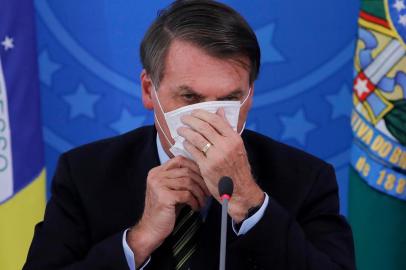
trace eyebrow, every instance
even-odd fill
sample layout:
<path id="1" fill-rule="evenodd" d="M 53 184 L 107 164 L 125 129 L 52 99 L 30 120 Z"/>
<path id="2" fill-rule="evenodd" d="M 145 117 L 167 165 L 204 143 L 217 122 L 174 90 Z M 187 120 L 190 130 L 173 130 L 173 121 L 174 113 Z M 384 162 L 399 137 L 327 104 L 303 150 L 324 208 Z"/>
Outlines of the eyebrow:
<path id="1" fill-rule="evenodd" d="M 199 98 L 203 99 L 205 97 L 199 93 L 192 88 L 186 85 L 182 85 L 176 88 L 180 91 L 181 91 L 185 92 L 189 94 L 192 94 Z"/>
<path id="2" fill-rule="evenodd" d="M 179 89 L 177 90 L 187 92 L 188 94 L 192 94 L 199 98 L 203 99 L 206 98 L 191 87 L 186 85 L 182 85 L 176 88 Z M 244 91 L 242 89 L 238 88 L 237 88 L 230 93 L 222 97 L 216 98 L 220 100 L 232 96 L 240 96 L 240 97 L 244 95 Z"/>

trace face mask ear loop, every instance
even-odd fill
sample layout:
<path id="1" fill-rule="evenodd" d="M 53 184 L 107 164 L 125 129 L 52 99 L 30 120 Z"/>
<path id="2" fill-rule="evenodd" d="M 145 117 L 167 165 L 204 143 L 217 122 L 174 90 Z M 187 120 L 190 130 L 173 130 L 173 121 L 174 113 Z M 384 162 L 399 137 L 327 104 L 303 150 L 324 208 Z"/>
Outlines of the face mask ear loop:
<path id="1" fill-rule="evenodd" d="M 246 122 L 244 122 L 243 126 L 240 132 L 239 133 L 240 137 L 243 132 L 245 128 L 246 124 Z"/>
<path id="2" fill-rule="evenodd" d="M 157 123 L 159 128 L 163 134 L 168 143 L 172 146 L 170 147 L 173 147 L 173 145 L 167 136 L 160 124 L 159 120 L 157 118 L 155 113 L 154 112 L 154 117 Z"/>
<path id="3" fill-rule="evenodd" d="M 250 86 L 248 94 L 240 105 L 241 106 L 245 105 L 244 104 L 248 99 L 250 95 L 251 91 L 251 87 Z"/>
<path id="4" fill-rule="evenodd" d="M 163 134 L 165 138 L 167 141 L 171 146 L 172 147 L 173 145 L 167 136 L 162 127 L 155 113 L 154 112 L 154 117 L 157 123 L 159 128 Z M 155 84 L 151 84 L 153 85 L 153 88 L 154 94 L 160 109 L 163 115 L 165 115 L 165 113 L 160 103 L 156 90 Z"/>
<path id="5" fill-rule="evenodd" d="M 250 86 L 248 94 L 240 105 L 241 108 L 248 99 L 250 95 L 251 91 L 251 87 Z M 244 122 L 243 126 L 240 132 L 239 133 L 240 136 L 243 132 L 245 128 L 246 124 L 246 122 Z"/>
<path id="6" fill-rule="evenodd" d="M 153 91 L 159 107 L 163 115 L 164 113 L 165 115 L 165 113 L 162 107 L 158 97 L 157 92 L 155 85 L 156 84 L 152 84 L 153 86 Z"/>

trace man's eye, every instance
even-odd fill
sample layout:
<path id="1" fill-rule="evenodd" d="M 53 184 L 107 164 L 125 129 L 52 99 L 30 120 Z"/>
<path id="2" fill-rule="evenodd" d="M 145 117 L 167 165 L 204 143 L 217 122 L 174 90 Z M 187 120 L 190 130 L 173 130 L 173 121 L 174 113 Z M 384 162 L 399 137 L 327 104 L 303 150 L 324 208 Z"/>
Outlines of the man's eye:
<path id="1" fill-rule="evenodd" d="M 226 97 L 220 100 L 227 101 L 239 101 L 239 98 L 236 96 L 230 96 Z"/>
<path id="2" fill-rule="evenodd" d="M 183 94 L 182 97 L 183 99 L 189 102 L 192 102 L 197 100 L 199 98 L 195 95 L 191 94 Z"/>
<path id="3" fill-rule="evenodd" d="M 194 97 L 194 95 L 190 94 L 185 94 L 182 96 L 186 99 L 193 99 Z"/>

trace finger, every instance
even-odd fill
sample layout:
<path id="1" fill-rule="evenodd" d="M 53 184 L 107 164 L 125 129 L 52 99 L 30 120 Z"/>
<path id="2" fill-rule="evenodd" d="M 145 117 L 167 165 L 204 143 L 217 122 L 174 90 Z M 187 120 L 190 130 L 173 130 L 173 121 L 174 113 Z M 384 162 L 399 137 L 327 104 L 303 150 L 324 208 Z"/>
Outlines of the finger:
<path id="1" fill-rule="evenodd" d="M 190 127 L 195 131 L 203 136 L 208 141 L 214 144 L 215 145 L 219 143 L 221 141 L 222 137 L 210 124 L 196 117 L 194 117 L 190 115 L 184 115 L 181 119 L 184 124 Z M 180 130 L 182 129 L 181 127 Z"/>
<path id="2" fill-rule="evenodd" d="M 163 169 L 166 170 L 170 170 L 176 168 L 178 168 L 182 167 L 182 164 L 186 158 L 185 158 L 181 156 L 177 156 L 169 160 L 165 163 L 163 165 Z"/>
<path id="3" fill-rule="evenodd" d="M 191 178 L 202 190 L 206 196 L 210 196 L 211 194 L 203 178 L 200 174 L 195 174 L 197 173 L 192 172 Z"/>
<path id="4" fill-rule="evenodd" d="M 199 175 L 201 175 L 200 169 L 198 165 L 194 161 L 187 158 L 183 158 L 181 162 L 181 167 L 186 168 L 188 168 L 194 172 Z"/>
<path id="5" fill-rule="evenodd" d="M 194 159 L 195 160 L 199 163 L 203 162 L 206 157 L 201 150 L 197 149 L 196 147 L 186 140 L 183 143 L 184 146 L 187 151 L 191 154 Z M 208 149 L 208 151 L 206 152 L 208 152 L 214 149 Z"/>
<path id="6" fill-rule="evenodd" d="M 188 168 L 179 168 L 177 169 L 173 169 L 165 172 L 164 178 L 165 177 L 170 179 L 183 178 L 190 178 L 194 183 L 198 185 L 205 195 L 209 197 L 210 193 L 203 179 L 200 174 L 198 174 Z"/>
<path id="7" fill-rule="evenodd" d="M 178 204 L 188 204 L 194 211 L 198 211 L 199 209 L 199 204 L 195 197 L 194 197 L 190 191 L 178 190 L 180 191 L 175 190 L 172 192 L 173 196 L 173 200 Z"/>
<path id="8" fill-rule="evenodd" d="M 171 179 L 171 181 L 167 183 L 167 187 L 171 189 L 172 190 L 177 190 L 177 191 L 181 190 L 186 191 L 190 191 L 199 203 L 199 208 L 200 208 L 204 207 L 206 198 L 206 196 L 204 192 L 199 185 L 195 183 L 192 179 L 188 178 L 177 178 L 175 179 Z"/>
<path id="9" fill-rule="evenodd" d="M 193 144 L 196 148 L 201 150 L 206 145 L 211 142 L 209 141 L 200 134 L 190 128 L 184 127 L 182 127 L 178 129 L 178 134 L 183 137 L 188 141 Z"/>
<path id="10" fill-rule="evenodd" d="M 216 129 L 218 133 L 226 137 L 231 135 L 235 133 L 234 131 L 226 119 L 216 114 L 205 111 L 205 110 L 198 109 L 193 111 L 191 115 L 200 119 L 208 123 Z"/>
<path id="11" fill-rule="evenodd" d="M 198 165 L 194 161 L 189 159 L 182 156 L 179 156 L 175 157 L 166 162 L 165 165 L 164 170 L 169 170 L 177 168 L 188 168 L 200 175 L 200 169 Z"/>
<path id="12" fill-rule="evenodd" d="M 171 178 L 182 177 L 190 177 L 198 183 L 206 194 L 210 196 L 210 193 L 207 188 L 206 184 L 201 176 L 200 170 L 196 162 L 181 156 L 179 156 L 170 160 L 164 164 L 164 166 L 163 170 L 169 172 L 173 170 L 177 170 L 181 168 L 186 168 L 190 169 L 193 173 L 188 174 L 186 173 L 179 173 L 176 175 L 171 177 Z M 163 176 L 170 177 L 170 172 L 168 175 L 168 173 Z"/>

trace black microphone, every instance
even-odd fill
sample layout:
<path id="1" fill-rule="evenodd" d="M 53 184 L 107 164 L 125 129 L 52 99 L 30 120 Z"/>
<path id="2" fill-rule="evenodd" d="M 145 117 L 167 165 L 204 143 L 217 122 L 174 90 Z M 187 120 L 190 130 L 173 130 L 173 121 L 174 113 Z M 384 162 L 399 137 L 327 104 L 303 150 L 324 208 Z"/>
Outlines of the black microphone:
<path id="1" fill-rule="evenodd" d="M 233 191 L 233 182 L 231 178 L 227 176 L 223 176 L 219 181 L 218 186 L 219 193 L 222 204 L 221 228 L 220 254 L 220 258 L 219 269 L 221 270 L 225 270 L 226 248 L 227 225 L 227 221 L 228 203 L 231 198 Z"/>

